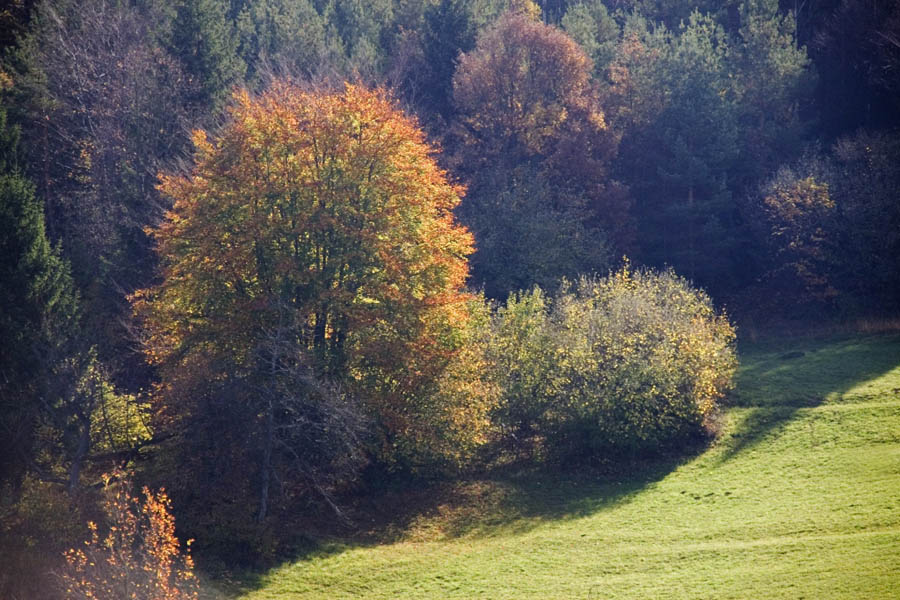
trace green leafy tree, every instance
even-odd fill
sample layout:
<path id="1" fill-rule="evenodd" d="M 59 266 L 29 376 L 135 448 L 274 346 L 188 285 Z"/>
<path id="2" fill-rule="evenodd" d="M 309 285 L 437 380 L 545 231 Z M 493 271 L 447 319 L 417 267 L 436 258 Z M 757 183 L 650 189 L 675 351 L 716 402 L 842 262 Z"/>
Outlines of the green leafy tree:
<path id="1" fill-rule="evenodd" d="M 497 310 L 493 318 L 489 350 L 490 365 L 495 369 L 502 396 L 492 416 L 506 445 L 511 443 L 517 452 L 527 451 L 535 447 L 543 433 L 543 418 L 553 398 L 558 395 L 560 375 L 555 354 L 555 331 L 549 317 L 552 302 L 538 286 L 527 292 L 513 292 Z"/>
<path id="2" fill-rule="evenodd" d="M 631 12 L 639 13 L 654 23 L 660 23 L 670 30 L 675 30 L 683 23 L 689 22 L 694 11 L 711 17 L 721 26 L 731 31 L 739 25 L 739 10 L 742 5 L 755 4 L 757 0 L 746 2 L 739 0 L 623 0 L 616 3 L 616 7 Z M 768 3 L 769 0 L 761 0 Z"/>
<path id="3" fill-rule="evenodd" d="M 446 120 L 452 113 L 452 78 L 460 53 L 469 51 L 474 46 L 476 33 L 469 7 L 470 2 L 463 0 L 445 0 L 427 7 L 424 15 L 423 52 L 423 67 L 427 69 L 422 86 L 423 104 Z"/>

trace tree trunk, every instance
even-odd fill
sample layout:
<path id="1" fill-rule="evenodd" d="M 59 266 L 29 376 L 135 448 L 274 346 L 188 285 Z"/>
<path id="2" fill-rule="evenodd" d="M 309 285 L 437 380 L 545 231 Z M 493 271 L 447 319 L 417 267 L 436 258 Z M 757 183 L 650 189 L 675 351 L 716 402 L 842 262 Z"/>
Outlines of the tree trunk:
<path id="1" fill-rule="evenodd" d="M 82 426 L 81 432 L 79 436 L 77 447 L 70 466 L 69 470 L 68 491 L 70 495 L 75 493 L 79 483 L 82 464 L 90 449 L 90 442 L 91 428 L 90 417 L 80 413 L 78 420 Z"/>
<path id="2" fill-rule="evenodd" d="M 261 469 L 261 480 L 259 510 L 257 517 L 257 523 L 263 523 L 267 515 L 271 467 L 271 458 L 274 440 L 274 407 L 271 398 L 268 402 L 266 416 L 266 425 L 263 455 Z"/>

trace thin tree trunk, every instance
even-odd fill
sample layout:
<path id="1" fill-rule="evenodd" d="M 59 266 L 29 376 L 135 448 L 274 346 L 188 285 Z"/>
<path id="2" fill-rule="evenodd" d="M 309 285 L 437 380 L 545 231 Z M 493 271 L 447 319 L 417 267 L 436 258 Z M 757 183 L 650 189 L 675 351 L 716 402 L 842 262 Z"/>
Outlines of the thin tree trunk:
<path id="1" fill-rule="evenodd" d="M 257 517 L 257 523 L 263 523 L 267 515 L 270 480 L 272 450 L 274 441 L 274 407 L 271 398 L 268 402 L 266 417 L 266 426 L 263 456 L 261 470 L 261 481 L 259 511 Z"/>
<path id="2" fill-rule="evenodd" d="M 84 459 L 87 455 L 90 448 L 90 437 L 91 433 L 90 418 L 83 415 L 79 415 L 79 421 L 82 425 L 82 429 L 79 438 L 77 448 L 72 460 L 69 471 L 68 491 L 70 495 L 76 492 L 80 479 L 80 472 Z"/>

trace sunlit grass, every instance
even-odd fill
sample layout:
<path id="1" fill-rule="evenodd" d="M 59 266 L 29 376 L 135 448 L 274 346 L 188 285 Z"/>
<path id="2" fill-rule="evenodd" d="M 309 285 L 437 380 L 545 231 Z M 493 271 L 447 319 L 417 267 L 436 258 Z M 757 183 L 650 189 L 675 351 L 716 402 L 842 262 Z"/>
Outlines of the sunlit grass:
<path id="1" fill-rule="evenodd" d="M 894 335 L 744 348 L 738 388 L 723 418 L 724 433 L 719 441 L 696 458 L 647 467 L 627 476 L 608 478 L 543 475 L 467 482 L 435 489 L 434 501 L 418 515 L 389 531 L 390 542 L 362 545 L 335 542 L 266 574 L 242 598 L 668 598 L 896 598 L 900 587 L 900 337 Z"/>

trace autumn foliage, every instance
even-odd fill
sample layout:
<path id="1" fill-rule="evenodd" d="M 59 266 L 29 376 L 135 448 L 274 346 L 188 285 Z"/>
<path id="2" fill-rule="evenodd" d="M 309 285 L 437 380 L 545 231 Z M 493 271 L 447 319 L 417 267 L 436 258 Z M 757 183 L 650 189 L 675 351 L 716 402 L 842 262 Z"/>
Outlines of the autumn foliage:
<path id="1" fill-rule="evenodd" d="M 549 298 L 538 289 L 512 296 L 495 317 L 492 356 L 503 394 L 495 414 L 502 431 L 519 445 L 536 445 L 550 458 L 570 460 L 602 460 L 622 455 L 651 454 L 708 434 L 713 427 L 718 401 L 731 389 L 736 365 L 734 330 L 724 314 L 716 312 L 707 296 L 670 271 L 634 270 L 628 265 L 604 278 L 583 278 Z"/>
<path id="2" fill-rule="evenodd" d="M 113 477 L 106 476 L 103 507 L 107 523 L 107 533 L 101 539 L 96 522 L 88 522 L 90 536 L 81 547 L 69 549 L 65 554 L 66 567 L 60 577 L 65 598 L 83 600 L 194 600 L 198 597 L 189 547 L 183 555 L 175 533 L 175 523 L 169 499 L 164 490 L 154 493 L 145 486 L 142 491 L 143 499 L 131 495 L 126 488 L 127 482 L 116 482 Z"/>
<path id="3" fill-rule="evenodd" d="M 487 410 L 477 398 L 449 392 L 440 382 L 453 380 L 445 371 L 461 358 L 472 298 L 463 289 L 468 273 L 467 257 L 473 250 L 473 236 L 453 219 L 462 189 L 448 183 L 415 121 L 402 114 L 383 92 L 348 85 L 341 91 L 308 91 L 282 82 L 257 97 L 241 91 L 234 96 L 228 124 L 214 137 L 195 131 L 195 165 L 189 174 L 164 174 L 159 189 L 175 203 L 161 226 L 153 231 L 162 264 L 160 283 L 135 295 L 135 309 L 146 325 L 148 354 L 162 376 L 156 397 L 171 417 L 185 411 L 179 400 L 214 395 L 228 407 L 259 404 L 253 416 L 267 449 L 277 432 L 297 427 L 296 401 L 293 405 L 295 423 L 278 422 L 288 414 L 277 382 L 287 370 L 306 373 L 285 387 L 309 399 L 322 382 L 357 402 L 380 427 L 389 444 L 448 447 L 436 439 L 477 440 Z M 320 406 L 302 417 L 320 423 L 329 409 Z M 308 451 L 320 451 L 324 445 L 310 440 Z M 303 454 L 296 445 L 286 453 Z"/>

